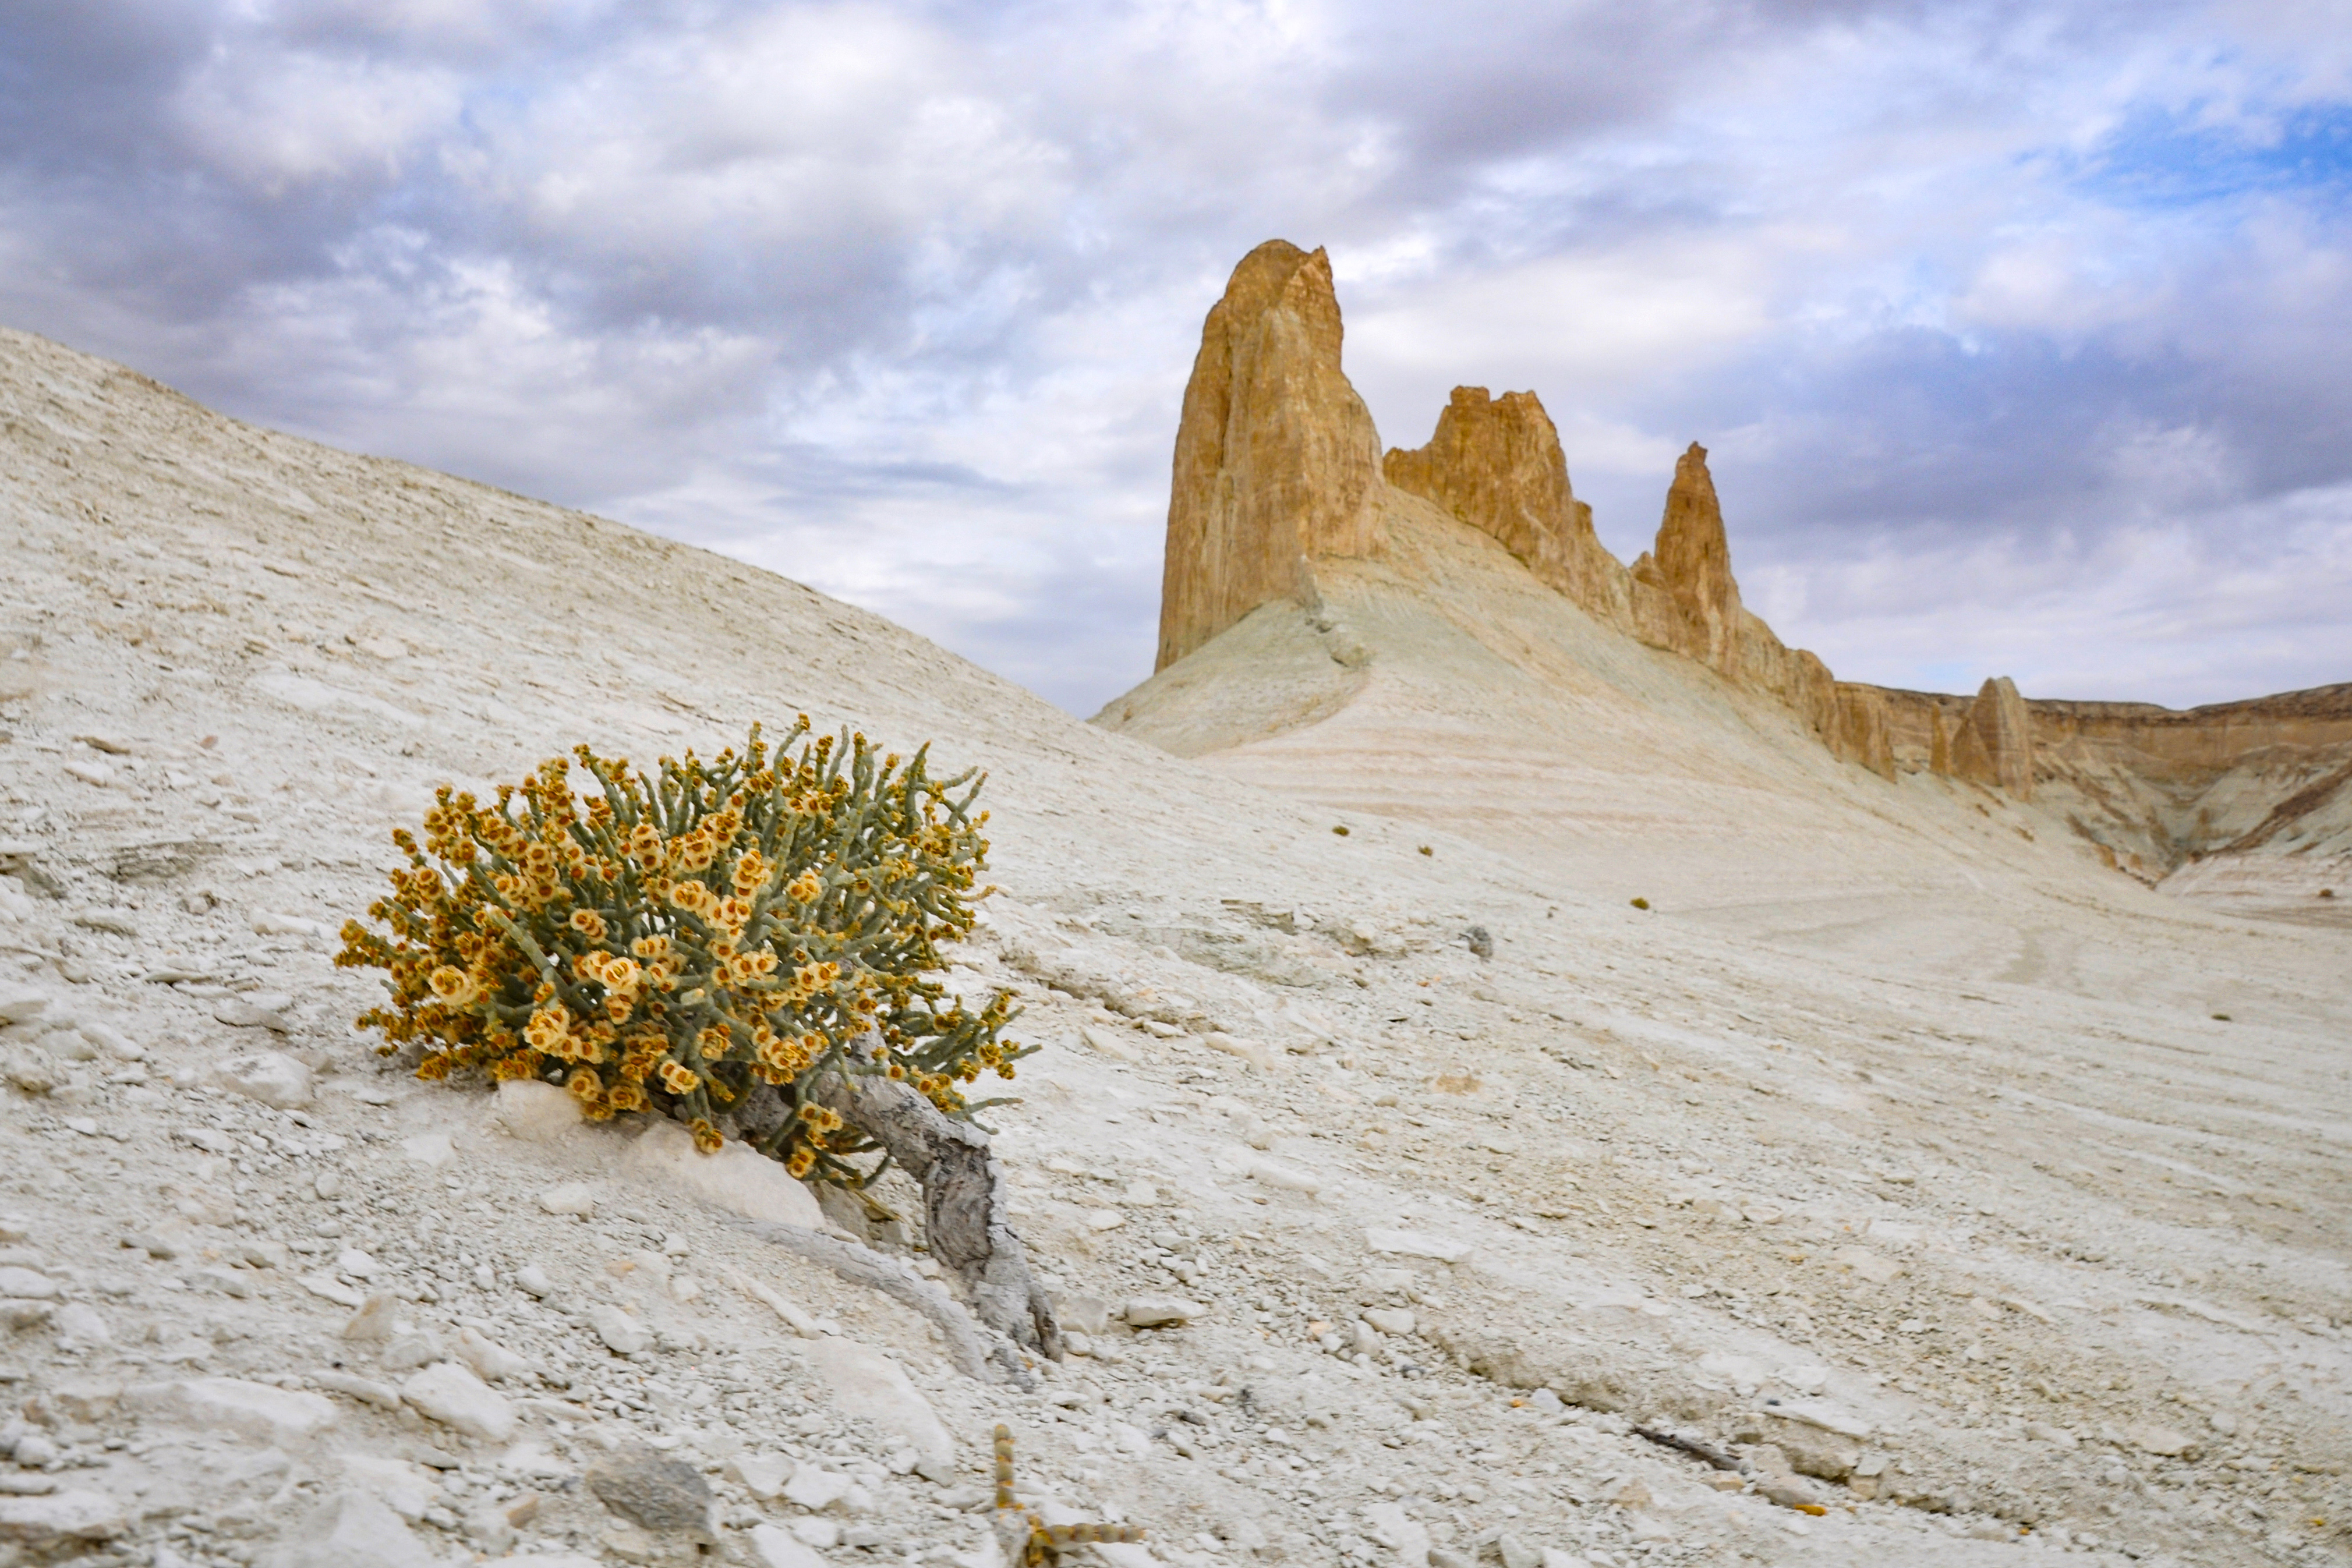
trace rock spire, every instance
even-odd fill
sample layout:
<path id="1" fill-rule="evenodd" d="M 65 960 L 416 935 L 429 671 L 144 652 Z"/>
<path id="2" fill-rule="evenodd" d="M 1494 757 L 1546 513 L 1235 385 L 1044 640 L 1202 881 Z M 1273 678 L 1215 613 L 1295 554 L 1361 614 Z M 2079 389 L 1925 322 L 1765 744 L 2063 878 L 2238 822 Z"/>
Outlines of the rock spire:
<path id="1" fill-rule="evenodd" d="M 1234 269 L 1222 299 L 1209 311 L 1182 406 L 1175 451 L 1156 669 L 1167 667 L 1270 600 L 1315 601 L 1311 562 L 1317 557 L 1364 555 L 1374 537 L 1373 493 L 1380 481 L 1381 447 L 1370 413 L 1341 371 L 1342 324 L 1327 255 L 1275 239 L 1254 249 Z"/>
<path id="2" fill-rule="evenodd" d="M 2021 801 L 2032 799 L 2034 759 L 2032 727 L 2027 706 L 2013 681 L 2005 676 L 1987 680 L 1969 707 L 1949 747 L 1952 775 L 1999 789 Z"/>

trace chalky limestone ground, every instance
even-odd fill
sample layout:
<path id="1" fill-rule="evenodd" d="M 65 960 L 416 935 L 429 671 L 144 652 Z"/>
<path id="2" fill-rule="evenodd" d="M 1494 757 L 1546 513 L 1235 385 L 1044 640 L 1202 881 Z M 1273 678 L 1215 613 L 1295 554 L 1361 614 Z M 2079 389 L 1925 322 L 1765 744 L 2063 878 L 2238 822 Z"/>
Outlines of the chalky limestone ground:
<path id="1" fill-rule="evenodd" d="M 1703 887 L 1707 869 L 1662 830 L 1654 852 L 1484 843 L 1402 795 L 1341 817 L 1262 752 L 1203 766 L 1082 725 L 872 616 L 727 562 L 499 493 L 234 425 L 117 370 L 15 335 L 0 341 L 0 947 L 5 1056 L 2 1553 L 103 1564 L 979 1561 L 991 1425 L 1007 1421 L 1045 1515 L 1145 1524 L 1122 1563 L 1688 1563 L 2336 1562 L 2345 1559 L 2347 968 L 2340 933 L 2252 925 L 2095 882 L 2080 859 L 1954 800 L 1881 803 L 1850 838 L 1906 907 L 1895 938 L 1770 899 L 1764 859 L 1739 862 L 1748 901 L 1702 915 L 1629 909 L 1627 894 Z M 752 1239 L 616 1129 L 578 1129 L 382 1069 L 347 1026 L 370 984 L 330 967 L 331 927 L 373 896 L 390 827 L 415 820 L 437 779 L 479 788 L 578 739 L 643 759 L 801 712 L 990 768 L 998 897 L 958 983 L 1018 987 L 1041 1052 L 996 1120 L 1030 1239 L 1087 1343 L 1029 1395 L 958 1378 L 919 1319 Z M 1550 1390 L 1678 1420 L 1751 1460 L 1746 1490 Z M 709 1511 L 687 1482 L 614 1484 L 649 1448 L 704 1478 Z M 1908 884 L 1907 841 L 1966 848 L 1965 872 Z M 1759 836 L 1803 850 L 1807 803 Z M 2038 962 L 1976 963 L 2005 928 Z"/>

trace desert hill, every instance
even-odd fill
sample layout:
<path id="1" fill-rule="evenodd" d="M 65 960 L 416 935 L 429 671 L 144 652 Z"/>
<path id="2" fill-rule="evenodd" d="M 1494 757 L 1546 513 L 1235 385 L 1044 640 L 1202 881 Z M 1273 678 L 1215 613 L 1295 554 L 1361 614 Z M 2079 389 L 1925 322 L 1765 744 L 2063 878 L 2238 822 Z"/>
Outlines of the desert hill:
<path id="1" fill-rule="evenodd" d="M 2173 892 L 2321 920 L 2320 890 L 2352 882 L 2352 685 L 2176 712 L 2148 705 L 2026 699 L 2000 677 L 1969 698 L 1842 683 L 1811 653 L 1788 648 L 1741 601 L 1706 454 L 1694 444 L 1672 476 L 1654 549 L 1626 568 L 1598 542 L 1589 507 L 1574 497 L 1556 429 L 1535 394 L 1457 387 L 1424 446 L 1386 452 L 1340 366 L 1341 322 L 1327 259 L 1276 240 L 1251 253 L 1207 318 L 1176 444 L 1158 674 L 1105 709 L 1098 721 L 1192 757 L 1242 747 L 1219 765 L 1270 785 L 1293 762 L 1300 789 L 1468 829 L 1437 797 L 1468 781 L 1491 843 L 1694 832 L 1714 824 L 1722 895 L 1746 898 L 1742 856 L 1784 842 L 1764 882 L 1793 892 L 1843 863 L 1819 836 L 1840 837 L 1857 800 L 1901 801 L 1936 821 L 1952 801 L 1986 811 L 2036 805 L 2025 827 L 2092 844 L 2107 864 Z M 1822 775 L 1804 748 L 1772 747 L 1800 770 L 1744 794 L 1756 735 L 1790 733 L 1902 788 L 1879 793 Z M 1427 733 L 1425 749 L 1355 758 L 1347 735 L 1416 727 L 1464 714 L 1485 739 Z M 1328 670 L 1296 632 L 1247 623 L 1257 613 L 1303 618 L 1331 643 Z M 1665 768 L 1707 799 L 1658 794 L 1658 747 L 1682 755 Z M 1483 753 L 1501 738 L 1525 757 L 1456 767 L 1452 746 Z M 1521 705 L 1500 727 L 1477 711 L 1507 688 Z M 1818 832 L 1784 840 L 1780 811 L 1812 812 Z M 1484 663 L 1445 643 L 1438 621 L 1484 647 Z M 1690 732 L 1691 701 L 1715 716 Z M 1410 807 L 1413 773 L 1429 799 Z"/>
<path id="2" fill-rule="evenodd" d="M 239 424 L 113 364 L 0 333 L 0 1215 L 1 1558 L 141 1566 L 992 1563 L 988 1431 L 1014 1428 L 1021 1493 L 1050 1517 L 1142 1524 L 1151 1543 L 1100 1549 L 1115 1563 L 1970 1563 L 2340 1561 L 2347 1444 L 2347 981 L 2341 935 L 2160 898 L 2049 825 L 2042 803 L 1843 758 L 1789 703 L 1574 610 L 1490 535 L 1394 486 L 1350 444 L 1370 505 L 1330 526 L 1422 523 L 1234 613 L 1154 677 L 1126 736 L 1080 723 L 876 616 L 717 557 L 511 495 Z M 437 782 L 479 789 L 583 738 L 644 760 L 800 713 L 989 770 L 997 899 L 951 978 L 1017 991 L 1035 1055 L 991 1125 L 1075 1351 L 1021 1386 L 965 1375 L 936 1318 L 747 1229 L 753 1216 L 869 1246 L 904 1283 L 927 1263 L 910 1224 L 680 1150 L 669 1126 L 584 1126 L 525 1095 L 416 1082 L 349 1028 L 373 991 L 330 955 Z M 1734 1469 L 1640 1436 L 1669 1427 Z M 1561 800 L 1622 814 L 1580 827 Z"/>

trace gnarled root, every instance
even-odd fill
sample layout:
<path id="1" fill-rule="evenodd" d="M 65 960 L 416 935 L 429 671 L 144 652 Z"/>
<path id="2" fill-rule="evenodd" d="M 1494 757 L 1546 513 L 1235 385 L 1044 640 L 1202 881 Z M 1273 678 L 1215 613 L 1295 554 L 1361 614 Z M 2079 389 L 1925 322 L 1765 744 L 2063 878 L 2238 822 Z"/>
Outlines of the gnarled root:
<path id="1" fill-rule="evenodd" d="M 910 1085 L 884 1074 L 827 1072 L 814 1084 L 814 1098 L 876 1141 L 924 1188 L 929 1254 L 956 1277 L 980 1322 L 1022 1348 L 1058 1361 L 1064 1354 L 1060 1331 L 1049 1298 L 1030 1270 L 1024 1247 L 1010 1224 L 1008 1183 L 980 1127 L 949 1118 Z M 869 1053 L 880 1043 L 869 1036 L 852 1045 Z"/>

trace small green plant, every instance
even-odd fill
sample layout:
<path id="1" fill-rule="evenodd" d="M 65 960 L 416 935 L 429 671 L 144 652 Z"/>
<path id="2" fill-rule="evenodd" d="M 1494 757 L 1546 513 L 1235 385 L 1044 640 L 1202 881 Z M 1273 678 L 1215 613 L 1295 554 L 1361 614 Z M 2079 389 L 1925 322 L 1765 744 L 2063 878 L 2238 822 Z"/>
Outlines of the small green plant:
<path id="1" fill-rule="evenodd" d="M 1645 896 L 1635 896 L 1631 901 L 1632 907 L 1639 910 L 1647 911 L 1652 907 Z"/>
<path id="2" fill-rule="evenodd" d="M 937 983 L 940 946 L 970 936 L 987 850 L 975 773 L 930 779 L 926 748 L 908 759 L 879 753 L 860 735 L 813 738 L 804 716 L 772 750 L 754 726 L 743 751 L 662 759 L 653 778 L 576 747 L 586 789 L 576 794 L 570 762 L 557 757 L 487 804 L 444 786 L 425 818 L 423 842 L 403 829 L 393 837 L 408 860 L 368 915 L 383 931 L 347 922 L 337 966 L 387 970 L 389 1000 L 357 1021 L 383 1034 L 383 1053 L 419 1047 L 418 1076 L 434 1081 L 465 1071 L 564 1085 L 592 1119 L 651 1111 L 686 1122 L 706 1153 L 721 1146 L 720 1119 L 768 1085 L 782 1101 L 747 1139 L 793 1174 L 859 1186 L 878 1172 L 848 1163 L 878 1146 L 809 1093 L 822 1073 L 881 1073 L 908 1082 L 949 1116 L 971 1114 L 961 1088 L 990 1070 L 1009 1081 L 1024 1049 L 999 1034 L 1015 1015 L 1009 992 L 969 1009 Z M 844 1049 L 874 1030 L 885 1050 L 872 1061 Z"/>
<path id="3" fill-rule="evenodd" d="M 1335 825 L 1331 830 L 1332 833 L 1338 836 L 1346 837 L 1350 835 L 1350 829 L 1344 825 Z"/>

